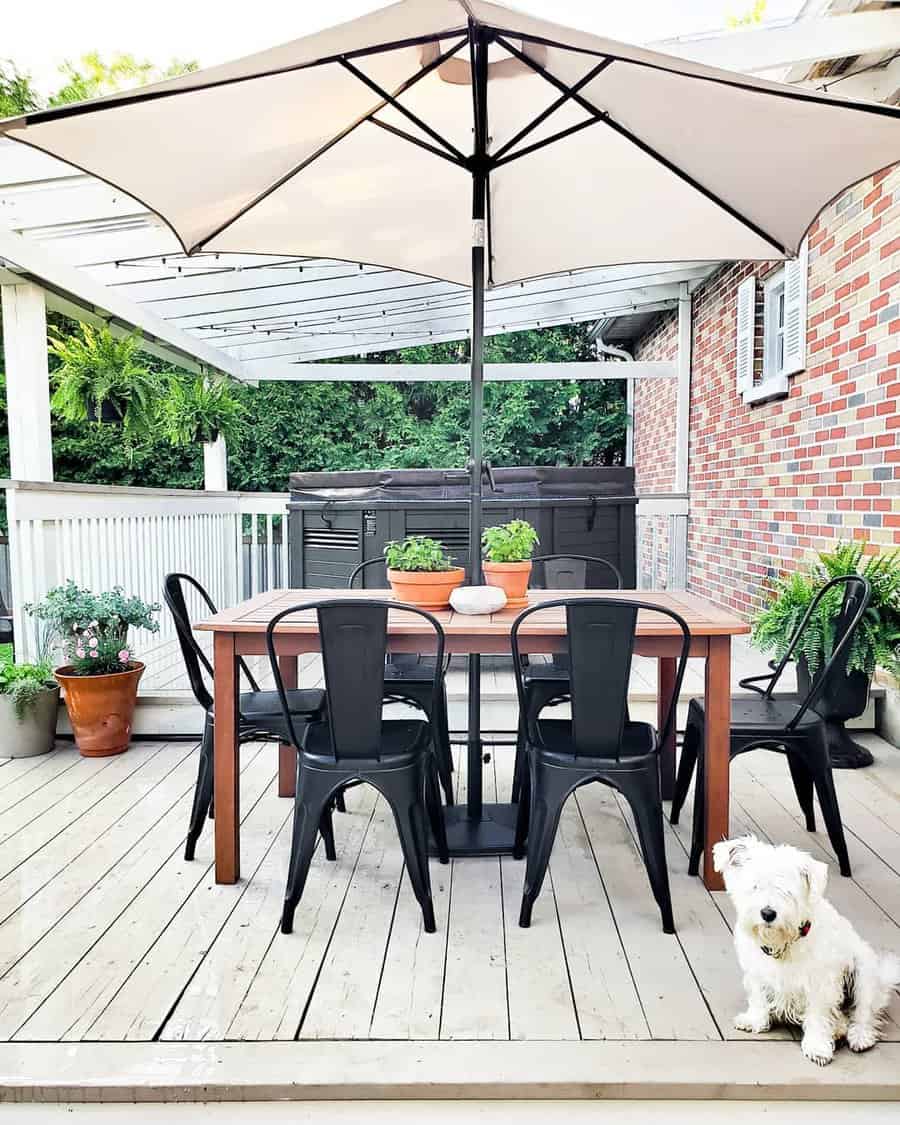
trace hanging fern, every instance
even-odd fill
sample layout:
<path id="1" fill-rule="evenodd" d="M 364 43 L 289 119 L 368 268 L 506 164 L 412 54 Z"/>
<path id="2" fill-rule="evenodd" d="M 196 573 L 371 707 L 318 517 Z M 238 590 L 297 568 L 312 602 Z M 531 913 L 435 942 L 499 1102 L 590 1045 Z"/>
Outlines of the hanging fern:
<path id="1" fill-rule="evenodd" d="M 772 650 L 777 660 L 783 656 L 796 629 L 817 592 L 832 579 L 849 574 L 859 574 L 869 582 L 872 592 L 869 604 L 852 642 L 848 662 L 848 671 L 859 670 L 871 675 L 878 666 L 900 677 L 900 551 L 866 555 L 866 544 L 857 541 L 838 544 L 833 551 L 819 553 L 809 570 L 773 580 L 771 584 L 772 601 L 753 623 L 752 644 L 766 651 Z M 833 650 L 835 625 L 841 606 L 843 591 L 837 587 L 824 598 L 807 624 L 795 654 L 806 658 L 811 674 L 827 660 Z"/>
<path id="2" fill-rule="evenodd" d="M 243 432 L 244 405 L 235 397 L 230 380 L 222 377 L 212 379 L 171 377 L 166 395 L 159 404 L 159 419 L 163 434 L 173 446 L 184 447 L 199 441 L 212 442 L 219 434 L 229 443 L 235 442 Z"/>

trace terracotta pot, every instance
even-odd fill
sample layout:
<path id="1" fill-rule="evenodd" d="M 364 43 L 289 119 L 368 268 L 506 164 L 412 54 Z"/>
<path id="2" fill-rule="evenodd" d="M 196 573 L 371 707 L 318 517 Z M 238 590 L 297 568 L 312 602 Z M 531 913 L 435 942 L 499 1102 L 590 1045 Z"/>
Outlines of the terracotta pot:
<path id="1" fill-rule="evenodd" d="M 72 675 L 71 665 L 56 669 L 55 676 L 65 693 L 65 702 L 77 746 L 82 756 L 91 757 L 109 756 L 122 753 L 129 747 L 138 685 L 144 670 L 143 663 L 135 662 L 133 667 L 126 672 L 89 676 Z"/>
<path id="2" fill-rule="evenodd" d="M 429 572 L 421 571 L 400 571 L 387 568 L 387 576 L 394 594 L 398 600 L 429 610 L 442 609 L 448 607 L 450 593 L 465 581 L 465 570 L 461 567 L 455 567 L 449 570 Z"/>
<path id="3" fill-rule="evenodd" d="M 482 565 L 485 581 L 489 585 L 502 588 L 507 593 L 507 608 L 522 608 L 528 605 L 527 592 L 532 567 L 532 560 L 499 563 L 484 561 Z"/>

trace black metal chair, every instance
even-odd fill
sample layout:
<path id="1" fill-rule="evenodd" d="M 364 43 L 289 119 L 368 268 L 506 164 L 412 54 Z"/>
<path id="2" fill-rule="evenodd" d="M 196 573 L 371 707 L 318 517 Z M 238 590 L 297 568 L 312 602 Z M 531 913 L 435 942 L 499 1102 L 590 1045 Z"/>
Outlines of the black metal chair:
<path id="1" fill-rule="evenodd" d="M 512 625 L 511 641 L 520 707 L 527 718 L 526 752 L 528 768 L 524 775 L 519 806 L 514 855 L 520 858 L 527 837 L 527 861 L 519 925 L 530 926 L 532 908 L 543 883 L 564 802 L 578 786 L 597 780 L 619 791 L 631 806 L 651 887 L 662 916 L 663 931 L 675 932 L 666 863 L 658 752 L 670 732 L 690 645 L 690 630 L 682 617 L 667 608 L 645 602 L 613 598 L 557 599 L 525 610 Z M 670 617 L 683 634 L 676 674 L 675 689 L 663 729 L 659 734 L 650 724 L 628 720 L 627 697 L 638 612 L 643 609 Z M 520 627 L 533 615 L 557 607 L 565 607 L 572 719 L 543 719 L 529 711 L 519 643 Z"/>
<path id="2" fill-rule="evenodd" d="M 213 680 L 213 668 L 206 654 L 198 643 L 191 626 L 185 588 L 191 590 L 212 615 L 218 611 L 204 587 L 192 576 L 182 573 L 171 573 L 164 578 L 164 599 L 173 617 L 177 635 L 193 695 L 205 714 L 198 773 L 185 851 L 185 860 L 193 860 L 197 841 L 201 834 L 205 820 L 213 815 L 213 757 L 214 723 L 213 696 L 209 686 Z M 283 743 L 290 741 L 278 693 L 274 691 L 262 691 L 243 659 L 239 659 L 240 671 L 251 690 L 240 695 L 238 736 L 241 743 L 261 741 Z M 318 689 L 298 689 L 287 693 L 292 712 L 300 722 L 319 716 L 325 705 L 325 693 Z M 323 818 L 323 832 L 329 856 L 333 858 L 334 850 L 330 816 Z M 342 799 L 337 804 L 343 808 Z"/>
<path id="3" fill-rule="evenodd" d="M 422 909 L 425 932 L 436 931 L 428 867 L 426 814 L 443 863 L 449 862 L 430 723 L 422 720 L 386 720 L 383 716 L 383 671 L 387 641 L 387 612 L 398 604 L 375 600 L 353 601 L 343 600 L 301 604 L 278 613 L 267 626 L 266 642 L 286 727 L 299 755 L 290 864 L 281 925 L 282 933 L 292 933 L 294 912 L 303 892 L 316 842 L 317 827 L 338 791 L 352 783 L 370 783 L 384 796 L 394 814 L 410 882 Z M 328 704 L 322 719 L 307 724 L 301 732 L 296 730 L 289 694 L 284 688 L 274 643 L 278 624 L 295 612 L 317 613 Z M 401 605 L 404 613 L 413 613 L 428 621 L 434 630 L 436 654 L 432 687 L 435 700 L 440 691 L 445 640 L 442 628 L 433 616 L 413 606 Z"/>
<path id="4" fill-rule="evenodd" d="M 532 589 L 561 590 L 622 589 L 624 584 L 620 571 L 609 560 L 593 556 L 554 554 L 532 558 L 533 566 L 529 584 Z M 565 704 L 570 698 L 568 659 L 565 654 L 557 653 L 542 662 L 531 662 L 524 656 L 523 663 L 528 711 L 535 718 L 545 707 Z M 524 765 L 524 752 L 526 721 L 524 714 L 520 713 L 517 734 L 517 748 L 511 799 L 516 802 L 520 796 Z"/>
<path id="5" fill-rule="evenodd" d="M 389 703 L 404 703 L 422 710 L 429 719 L 434 736 L 439 775 L 447 806 L 454 803 L 452 774 L 453 768 L 449 729 L 448 707 L 444 675 L 440 676 L 440 691 L 437 697 L 432 694 L 435 672 L 434 658 L 425 655 L 387 652 L 384 671 L 385 689 L 385 701 Z M 385 565 L 385 558 L 381 556 L 363 562 L 355 567 L 348 580 L 348 588 L 353 588 L 357 579 L 362 577 L 367 568 Z M 432 708 L 435 697 L 437 702 L 437 710 L 433 712 Z"/>
<path id="6" fill-rule="evenodd" d="M 759 698 L 736 697 L 731 700 L 730 760 L 752 749 L 767 749 L 785 754 L 796 793 L 809 831 L 816 831 L 813 795 L 815 790 L 842 876 L 852 875 L 829 754 L 825 721 L 814 710 L 818 699 L 833 678 L 845 675 L 855 632 L 865 612 L 872 591 L 866 579 L 849 574 L 830 580 L 814 598 L 792 637 L 784 656 L 768 674 L 741 679 L 740 686 L 759 694 Z M 836 623 L 831 655 L 818 672 L 806 697 L 796 694 L 775 697 L 774 691 L 785 668 L 800 645 L 808 622 L 821 600 L 841 585 L 845 590 Z M 670 815 L 671 822 L 676 825 L 697 766 L 689 872 L 698 875 L 703 846 L 704 789 L 703 778 L 704 710 L 702 701 L 694 699 L 690 704 Z"/>

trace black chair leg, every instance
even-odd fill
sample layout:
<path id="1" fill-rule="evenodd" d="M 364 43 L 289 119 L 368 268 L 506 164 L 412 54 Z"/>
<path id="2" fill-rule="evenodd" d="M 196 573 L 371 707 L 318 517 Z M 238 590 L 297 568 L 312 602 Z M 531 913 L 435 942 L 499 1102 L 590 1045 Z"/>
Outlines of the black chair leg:
<path id="1" fill-rule="evenodd" d="M 850 877 L 852 874 L 839 806 L 834 785 L 832 770 L 830 764 L 816 771 L 814 778 L 815 788 L 830 841 L 839 863 L 839 868 L 842 876 Z"/>
<path id="2" fill-rule="evenodd" d="M 319 828 L 323 841 L 326 859 L 330 861 L 336 861 L 336 852 L 332 818 L 332 803 L 328 803 L 325 808 L 320 819 Z"/>
<path id="3" fill-rule="evenodd" d="M 678 824 L 680 814 L 688 794 L 697 762 L 698 750 L 698 742 L 703 733 L 692 718 L 690 708 L 681 750 L 670 812 L 670 822 L 673 826 Z"/>
<path id="4" fill-rule="evenodd" d="M 626 776 L 620 790 L 628 801 L 635 819 L 639 839 L 652 891 L 660 910 L 664 932 L 672 935 L 675 931 L 666 859 L 663 815 L 658 772 Z"/>
<path id="5" fill-rule="evenodd" d="M 806 829 L 811 832 L 816 832 L 816 827 L 814 804 L 814 787 L 813 778 L 805 763 L 799 755 L 794 754 L 789 751 L 787 756 L 789 769 L 798 801 L 805 817 Z"/>
<path id="6" fill-rule="evenodd" d="M 439 777 L 446 804 L 451 807 L 454 803 L 452 753 L 449 736 L 449 718 L 446 685 L 442 683 L 438 701 L 438 713 L 431 717 L 432 729 L 434 733 L 434 746 Z"/>
<path id="7" fill-rule="evenodd" d="M 212 720 L 207 716 L 202 737 L 197 779 L 184 855 L 186 861 L 194 860 L 196 844 L 202 832 L 205 821 L 211 809 L 213 792 L 213 746 L 214 726 Z"/>
<path id="8" fill-rule="evenodd" d="M 432 833 L 437 847 L 440 864 L 449 864 L 449 855 L 445 824 L 438 786 L 437 777 L 438 766 L 435 762 L 428 770 L 426 777 L 426 806 Z"/>
<path id="9" fill-rule="evenodd" d="M 530 926 L 533 906 L 540 892 L 547 870 L 563 805 L 573 787 L 573 772 L 558 767 L 545 765 L 536 753 L 529 757 L 530 812 L 526 858 L 526 870 L 519 919 L 520 927 L 526 928 Z"/>
<path id="10" fill-rule="evenodd" d="M 424 801 L 425 781 L 422 771 L 426 766 L 420 761 L 405 769 L 394 770 L 378 776 L 378 786 L 385 797 L 393 812 L 412 889 L 422 910 L 424 930 L 429 933 L 435 933 L 436 929 L 431 892 L 427 853 L 427 837 Z"/>
<path id="11" fill-rule="evenodd" d="M 705 781 L 702 755 L 697 758 L 697 767 L 694 796 L 691 841 L 688 871 L 690 875 L 695 876 L 699 875 L 699 868 L 704 848 Z M 699 735 L 701 739 L 705 736 L 701 727 Z"/>
<path id="12" fill-rule="evenodd" d="M 316 770 L 305 770 L 301 764 L 298 774 L 290 862 L 280 931 L 285 934 L 292 933 L 295 908 L 302 895 L 324 814 L 332 798 L 335 780 L 333 776 Z"/>
<path id="13" fill-rule="evenodd" d="M 530 778 L 527 766 L 527 749 L 523 757 L 522 779 L 519 793 L 514 845 L 513 858 L 520 861 L 525 855 L 526 842 L 528 837 L 530 816 Z"/>
<path id="14" fill-rule="evenodd" d="M 343 813 L 347 812 L 344 795 L 344 791 L 340 790 L 335 797 L 335 807 L 338 812 Z"/>
<path id="15" fill-rule="evenodd" d="M 519 803 L 521 800 L 523 787 L 527 770 L 526 740 L 525 721 L 524 717 L 520 712 L 518 720 L 515 756 L 511 798 L 512 803 Z"/>

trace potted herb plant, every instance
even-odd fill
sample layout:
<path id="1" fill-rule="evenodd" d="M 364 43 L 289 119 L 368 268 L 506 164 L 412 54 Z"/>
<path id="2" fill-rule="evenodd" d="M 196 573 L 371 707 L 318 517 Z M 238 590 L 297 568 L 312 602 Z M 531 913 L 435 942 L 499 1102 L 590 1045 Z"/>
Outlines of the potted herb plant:
<path id="1" fill-rule="evenodd" d="M 425 609 L 440 609 L 448 606 L 450 593 L 464 582 L 465 568 L 455 566 L 440 542 L 424 536 L 408 536 L 401 541 L 392 541 L 386 544 L 385 553 L 388 580 L 395 595 L 398 599 Z"/>
<path id="2" fill-rule="evenodd" d="M 161 607 L 126 595 L 120 586 L 97 595 L 70 582 L 50 590 L 41 602 L 25 608 L 37 618 L 47 623 L 61 641 L 68 662 L 54 672 L 65 693 L 65 704 L 80 753 L 84 756 L 107 756 L 124 752 L 130 741 L 138 684 L 145 666 L 136 660 L 128 636 L 130 627 L 139 627 L 155 633 L 160 627 L 154 617 Z"/>
<path id="3" fill-rule="evenodd" d="M 53 679 L 53 672 L 49 662 L 21 663 L 3 660 L 0 664 L 0 752 L 2 756 L 15 758 L 36 756 L 49 752 L 54 746 L 59 698 L 59 688 Z"/>
<path id="4" fill-rule="evenodd" d="M 199 442 L 214 443 L 220 435 L 229 443 L 238 437 L 243 428 L 244 405 L 235 397 L 230 380 L 221 377 L 212 379 L 172 377 L 169 381 L 167 392 L 159 404 L 159 419 L 163 434 L 174 447 L 185 447 Z"/>
<path id="5" fill-rule="evenodd" d="M 156 399 L 158 395 L 160 376 L 155 376 L 139 362 L 140 337 L 138 333 L 116 337 L 106 325 L 98 329 L 82 323 L 77 333 L 64 337 L 51 335 L 48 349 L 60 362 L 51 375 L 54 388 L 51 405 L 55 413 L 65 421 L 76 423 L 88 421 L 121 425 L 127 442 L 133 443 L 147 436 L 153 428 Z"/>
<path id="6" fill-rule="evenodd" d="M 538 542 L 538 533 L 528 521 L 517 519 L 502 525 L 484 528 L 482 540 L 485 553 L 483 568 L 486 583 L 503 589 L 507 596 L 507 608 L 521 608 L 527 604 L 527 589 L 532 567 L 531 557 Z"/>
<path id="7" fill-rule="evenodd" d="M 780 659 L 815 594 L 835 576 L 858 573 L 871 584 L 871 598 L 851 646 L 844 675 L 830 680 L 814 708 L 825 720 L 833 767 L 856 768 L 872 764 L 872 754 L 849 737 L 844 722 L 862 714 L 867 706 L 872 675 L 878 666 L 895 676 L 900 675 L 900 551 L 869 555 L 863 542 L 839 543 L 833 552 L 820 552 L 810 569 L 773 581 L 771 602 L 754 622 L 752 640 L 759 649 L 772 650 L 776 659 Z M 796 660 L 798 689 L 801 696 L 807 695 L 813 678 L 832 652 L 835 621 L 840 609 L 842 593 L 837 589 L 823 600 L 808 624 Z"/>

